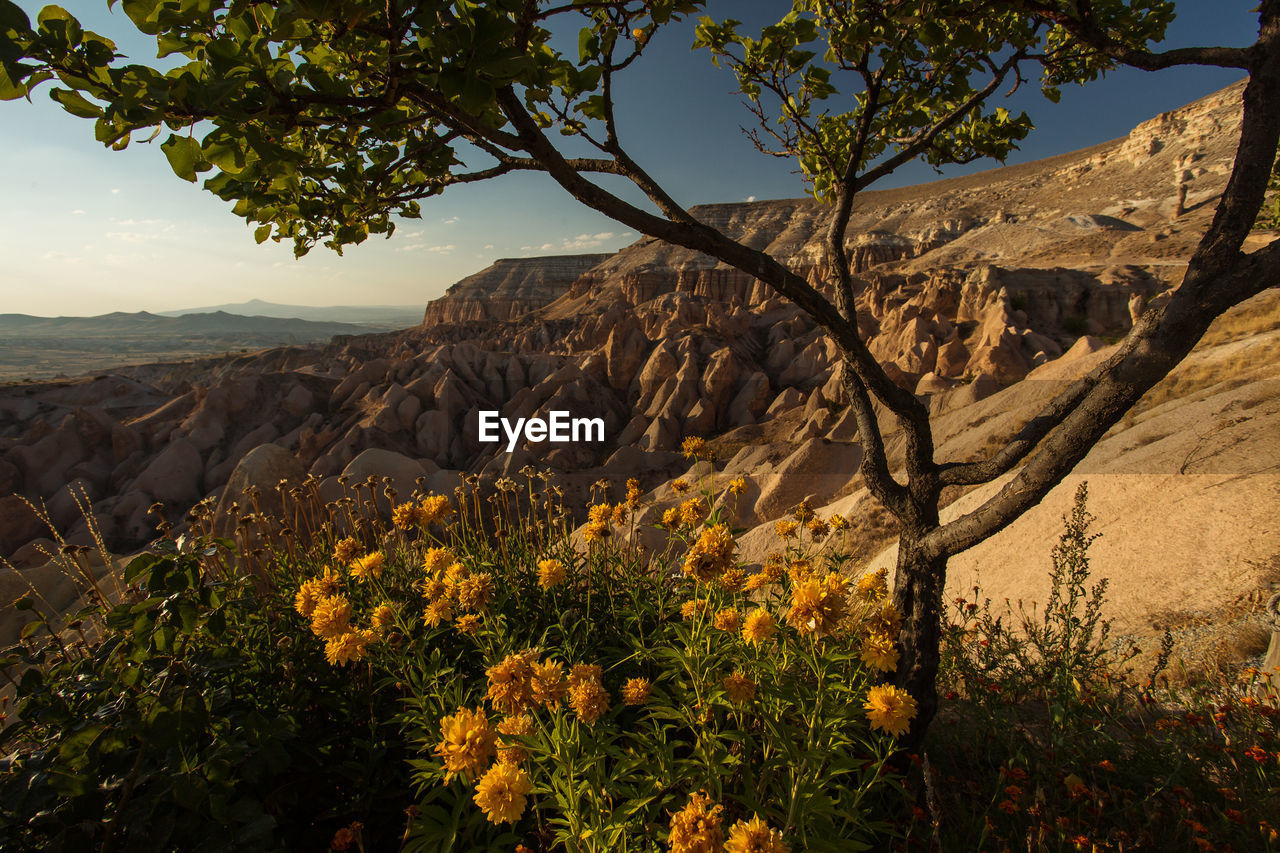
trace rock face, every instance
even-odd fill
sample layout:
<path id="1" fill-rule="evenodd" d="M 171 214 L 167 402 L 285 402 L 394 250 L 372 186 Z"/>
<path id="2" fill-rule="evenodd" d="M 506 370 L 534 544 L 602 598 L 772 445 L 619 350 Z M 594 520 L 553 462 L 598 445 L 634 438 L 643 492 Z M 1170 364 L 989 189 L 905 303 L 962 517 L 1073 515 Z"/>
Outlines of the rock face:
<path id="1" fill-rule="evenodd" d="M 489 267 L 456 283 L 440 298 L 429 305 L 424 316 L 423 325 L 491 320 L 501 322 L 513 320 L 530 311 L 545 306 L 566 292 L 578 277 L 610 256 L 605 253 L 527 258 L 499 259 Z"/>
<path id="2" fill-rule="evenodd" d="M 62 522 L 76 523 L 67 485 L 73 481 L 89 495 L 109 544 L 134 546 L 151 535 L 145 509 L 160 500 L 171 518 L 204 497 L 239 493 L 238 468 L 267 453 L 292 477 L 391 476 L 403 495 L 419 477 L 457 483 L 455 472 L 505 475 L 519 457 L 576 477 L 628 474 L 619 466 L 636 447 L 657 453 L 641 472 L 651 487 L 665 477 L 683 437 L 732 435 L 747 441 L 847 443 L 854 433 L 838 371 L 838 350 L 808 315 L 748 275 L 692 251 L 645 238 L 615 254 L 504 260 L 459 282 L 426 309 L 423 326 L 394 333 L 338 337 L 327 347 L 282 349 L 184 364 L 129 367 L 115 375 L 0 387 L 0 490 L 50 502 Z M 1186 256 L 1208 223 L 1213 206 L 1198 203 L 1221 191 L 1230 165 L 1241 90 L 1238 86 L 1139 126 L 1127 139 L 1035 163 L 914 187 L 861 194 L 845 235 L 856 265 L 860 324 L 873 354 L 899 383 L 928 396 L 937 418 L 976 404 L 1092 340 L 1087 351 L 1125 334 L 1148 301 L 1179 280 Z M 830 274 L 822 244 L 829 209 L 803 199 L 695 206 L 691 214 L 776 258 L 823 290 Z M 479 434 L 480 415 L 495 410 L 512 421 L 562 411 L 603 420 L 605 440 L 558 447 L 520 440 L 515 455 Z M 840 472 L 857 468 L 855 449 L 810 444 L 795 470 L 812 473 L 814 460 L 840 458 Z M 32 530 L 10 524 L 0 545 L 11 554 Z M 794 497 L 764 495 L 769 513 Z M 825 483 L 813 496 L 830 496 L 835 486 Z M 72 530 L 87 545 L 88 529 Z"/>

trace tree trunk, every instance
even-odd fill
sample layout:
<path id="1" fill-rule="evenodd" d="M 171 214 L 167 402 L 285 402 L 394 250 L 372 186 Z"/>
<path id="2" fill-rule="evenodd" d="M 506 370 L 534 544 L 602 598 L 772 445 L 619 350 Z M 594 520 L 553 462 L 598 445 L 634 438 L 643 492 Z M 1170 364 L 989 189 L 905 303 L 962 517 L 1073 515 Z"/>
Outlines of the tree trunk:
<path id="1" fill-rule="evenodd" d="M 904 530 L 900 538 L 893 597 L 894 603 L 903 618 L 899 639 L 902 654 L 894 678 L 894 683 L 908 692 L 917 702 L 917 713 L 907 734 L 901 739 L 900 744 L 906 751 L 918 748 L 937 710 L 938 702 L 936 679 L 939 665 L 943 602 L 942 598 L 945 585 L 947 556 L 932 553 L 921 546 L 924 530 Z"/>

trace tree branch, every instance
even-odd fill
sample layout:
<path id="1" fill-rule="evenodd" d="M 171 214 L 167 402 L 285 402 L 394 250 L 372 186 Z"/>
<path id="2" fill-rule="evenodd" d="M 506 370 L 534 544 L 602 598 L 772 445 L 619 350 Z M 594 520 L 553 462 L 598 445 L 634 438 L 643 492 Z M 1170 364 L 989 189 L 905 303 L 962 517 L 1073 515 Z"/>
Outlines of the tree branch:
<path id="1" fill-rule="evenodd" d="M 961 121 L 970 111 L 996 92 L 1010 70 L 1014 69 L 1025 57 L 1019 52 L 1008 58 L 982 89 L 977 91 L 931 127 L 915 136 L 913 140 L 893 156 L 858 177 L 854 183 L 855 192 L 860 191 L 891 173 L 898 168 L 923 153 L 939 135 Z"/>

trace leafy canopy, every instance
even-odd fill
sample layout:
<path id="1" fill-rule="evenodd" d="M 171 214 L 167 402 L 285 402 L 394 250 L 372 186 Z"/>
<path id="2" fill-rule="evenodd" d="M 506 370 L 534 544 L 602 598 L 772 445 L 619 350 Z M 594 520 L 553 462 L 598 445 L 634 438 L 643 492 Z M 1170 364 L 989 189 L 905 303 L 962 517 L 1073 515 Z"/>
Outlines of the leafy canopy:
<path id="1" fill-rule="evenodd" d="M 0 0 L 0 99 L 24 97 L 48 80 L 52 97 L 72 114 L 94 120 L 97 140 L 118 150 L 143 133 L 148 142 L 169 131 L 160 145 L 175 173 L 189 182 L 208 172 L 204 185 L 257 227 L 256 239 L 291 239 L 300 255 L 322 240 L 334 249 L 394 231 L 394 217 L 419 217 L 419 201 L 457 183 L 482 180 L 517 170 L 570 169 L 580 174 L 615 172 L 629 178 L 660 204 L 665 195 L 625 153 L 613 122 L 612 78 L 631 68 L 660 30 L 704 9 L 698 0 L 489 0 L 377 0 L 298 0 L 269 4 L 237 0 L 123 0 L 120 6 L 140 31 L 155 36 L 159 56 L 188 60 L 167 70 L 121 60 L 111 39 L 83 29 L 67 10 L 49 5 L 32 21 L 11 0 Z M 785 17 L 755 38 L 740 34 L 740 22 L 703 19 L 694 43 L 734 70 L 747 103 L 763 123 L 755 137 L 760 147 L 797 160 L 815 195 L 828 198 L 840 185 L 867 184 L 908 160 L 921 158 L 935 166 L 1003 156 L 1032 128 L 1028 117 L 981 106 L 1000 84 L 1018 85 L 1023 64 L 1039 64 L 1045 94 L 1056 99 L 1059 85 L 1093 79 L 1113 62 L 1053 21 L 1075 5 L 1067 0 L 846 2 L 795 0 Z M 1173 11 L 1166 0 L 1099 0 L 1091 4 L 1093 21 L 1116 44 L 1137 48 L 1161 37 Z M 602 153 L 598 159 L 573 158 L 545 145 L 559 133 Z M 556 48 L 577 28 L 576 52 Z"/>

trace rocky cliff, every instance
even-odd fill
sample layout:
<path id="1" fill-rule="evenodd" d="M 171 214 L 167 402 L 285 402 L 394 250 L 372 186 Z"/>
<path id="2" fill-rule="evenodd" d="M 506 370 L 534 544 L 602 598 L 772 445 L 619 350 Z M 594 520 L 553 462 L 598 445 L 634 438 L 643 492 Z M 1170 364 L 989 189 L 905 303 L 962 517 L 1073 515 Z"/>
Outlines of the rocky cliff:
<path id="1" fill-rule="evenodd" d="M 610 256 L 604 254 L 577 255 L 500 259 L 487 268 L 461 280 L 449 288 L 443 296 L 427 305 L 423 325 L 452 324 L 476 321 L 510 321 L 552 302 L 566 292 L 579 276 Z"/>

